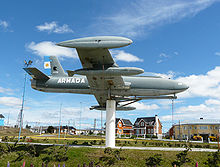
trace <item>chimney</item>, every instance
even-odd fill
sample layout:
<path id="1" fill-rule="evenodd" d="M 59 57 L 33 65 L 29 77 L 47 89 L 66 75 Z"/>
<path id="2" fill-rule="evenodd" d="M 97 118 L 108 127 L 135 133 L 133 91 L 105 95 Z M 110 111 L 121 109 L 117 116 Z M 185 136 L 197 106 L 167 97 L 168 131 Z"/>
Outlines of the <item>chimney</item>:
<path id="1" fill-rule="evenodd" d="M 158 135 L 159 131 L 159 124 L 158 117 L 159 116 L 155 115 L 156 128 L 156 135 Z"/>
<path id="2" fill-rule="evenodd" d="M 203 118 L 200 118 L 200 120 L 203 120 Z"/>

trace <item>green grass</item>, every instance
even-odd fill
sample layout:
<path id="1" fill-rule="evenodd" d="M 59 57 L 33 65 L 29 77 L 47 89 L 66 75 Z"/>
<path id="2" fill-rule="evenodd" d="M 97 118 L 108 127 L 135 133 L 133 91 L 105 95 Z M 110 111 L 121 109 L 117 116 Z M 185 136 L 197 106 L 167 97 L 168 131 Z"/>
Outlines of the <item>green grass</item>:
<path id="1" fill-rule="evenodd" d="M 21 166 L 24 160 L 25 160 L 27 166 L 30 166 L 31 163 L 35 165 L 35 167 L 42 165 L 43 160 L 48 158 L 52 160 L 47 164 L 52 167 L 55 163 L 56 165 L 60 164 L 64 164 L 68 167 L 74 167 L 80 164 L 86 163 L 88 165 L 92 161 L 102 166 L 107 166 L 105 161 L 100 161 L 100 157 L 106 157 L 111 158 L 112 156 L 104 153 L 104 149 L 86 148 L 68 148 L 66 154 L 68 158 L 68 161 L 59 162 L 53 158 L 57 155 L 58 151 L 61 156 L 65 155 L 64 147 L 46 146 L 34 146 L 36 152 L 30 151 L 33 149 L 32 146 L 18 145 L 15 147 L 13 151 L 8 151 L 7 153 L 7 148 L 5 144 L 0 144 L 0 148 L 5 148 L 5 153 L 0 156 L 0 167 L 6 167 L 9 160 L 11 167 L 16 167 Z M 125 160 L 117 160 L 113 166 L 114 167 L 118 167 L 122 166 L 131 167 L 137 166 L 138 167 L 146 166 L 145 163 L 147 158 L 155 154 L 162 154 L 162 160 L 161 166 L 169 167 L 176 158 L 176 154 L 180 152 L 176 152 L 170 151 L 171 152 L 162 151 L 158 151 L 136 150 L 121 150 L 120 156 Z M 190 166 L 195 166 L 195 162 L 199 162 L 199 166 L 204 166 L 205 167 L 204 162 L 207 161 L 209 153 L 205 152 L 189 152 L 187 156 L 192 161 L 183 165 L 183 167 Z M 15 160 L 19 157 L 17 153 L 23 153 L 24 156 L 19 160 Z"/>

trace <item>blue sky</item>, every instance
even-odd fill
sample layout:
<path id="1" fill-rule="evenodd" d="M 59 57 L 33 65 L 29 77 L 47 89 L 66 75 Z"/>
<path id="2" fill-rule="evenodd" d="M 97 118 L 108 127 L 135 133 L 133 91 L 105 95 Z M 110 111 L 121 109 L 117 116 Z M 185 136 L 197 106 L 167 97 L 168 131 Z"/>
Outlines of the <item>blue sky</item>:
<path id="1" fill-rule="evenodd" d="M 123 67 L 130 66 L 139 67 L 144 69 L 146 75 L 151 74 L 169 77 L 184 82 L 190 86 L 189 90 L 178 95 L 178 99 L 175 103 L 174 121 L 196 119 L 203 117 L 209 119 L 216 119 L 220 118 L 220 37 L 220 3 L 216 0 L 196 0 L 192 1 L 184 0 L 172 0 L 168 1 L 156 0 L 151 0 L 119 1 L 115 0 L 111 1 L 86 0 L 82 1 L 68 1 L 64 2 L 48 0 L 30 1 L 24 0 L 19 3 L 14 3 L 14 1 L 9 0 L 0 3 L 0 42 L 1 46 L 0 53 L 1 57 L 0 74 L 0 111 L 7 119 L 10 114 L 10 124 L 15 124 L 20 110 L 24 78 L 24 72 L 22 68 L 24 65 L 24 60 L 30 60 L 34 61 L 33 66 L 43 70 L 43 56 L 53 55 L 58 56 L 64 69 L 77 69 L 81 67 L 80 62 L 74 49 L 68 49 L 55 46 L 55 43 L 71 39 L 90 36 L 107 35 L 112 35 L 128 37 L 134 41 L 132 45 L 111 51 L 118 65 Z M 62 124 L 66 125 L 69 121 L 71 125 L 79 126 L 79 112 L 82 111 L 82 127 L 92 127 L 94 119 L 97 118 L 97 126 L 100 127 L 100 111 L 89 111 L 89 106 L 97 104 L 95 98 L 89 95 L 67 94 L 45 93 L 36 91 L 30 88 L 30 76 L 27 82 L 27 86 L 25 98 L 24 123 L 29 122 L 29 124 L 36 125 L 39 121 L 41 125 L 48 124 L 58 124 L 59 105 L 62 103 Z M 163 124 L 165 132 L 170 127 L 171 123 L 171 100 L 149 100 L 134 104 L 138 109 L 134 111 L 122 112 L 117 112 L 116 116 L 130 119 L 133 123 L 137 117 L 150 116 L 158 114 Z"/>

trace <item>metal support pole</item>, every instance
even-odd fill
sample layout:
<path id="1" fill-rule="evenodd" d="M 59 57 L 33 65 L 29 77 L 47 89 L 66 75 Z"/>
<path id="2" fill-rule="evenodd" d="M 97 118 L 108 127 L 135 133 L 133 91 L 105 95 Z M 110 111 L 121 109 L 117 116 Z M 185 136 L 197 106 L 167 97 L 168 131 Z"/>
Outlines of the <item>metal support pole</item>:
<path id="1" fill-rule="evenodd" d="M 109 147 L 114 148 L 115 146 L 115 116 L 116 104 L 115 100 L 107 100 L 106 103 L 106 147 Z"/>

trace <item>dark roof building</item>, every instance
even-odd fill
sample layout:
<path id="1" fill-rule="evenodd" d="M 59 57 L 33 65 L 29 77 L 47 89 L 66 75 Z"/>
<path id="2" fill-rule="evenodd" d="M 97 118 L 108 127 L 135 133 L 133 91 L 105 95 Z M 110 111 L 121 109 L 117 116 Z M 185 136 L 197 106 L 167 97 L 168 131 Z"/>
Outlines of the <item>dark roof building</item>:
<path id="1" fill-rule="evenodd" d="M 134 124 L 134 134 L 138 137 L 140 136 L 145 138 L 147 135 L 150 136 L 157 136 L 158 138 L 162 138 L 162 125 L 157 115 L 154 116 L 156 117 L 143 117 L 137 118 Z"/>
<path id="2" fill-rule="evenodd" d="M 4 118 L 5 118 L 1 113 L 0 115 L 0 126 L 4 126 Z"/>
<path id="3" fill-rule="evenodd" d="M 134 127 L 138 127 L 139 125 L 139 123 L 142 119 L 144 121 L 146 125 L 154 125 L 156 121 L 155 117 L 139 117 L 141 118 L 137 118 L 134 124 Z"/>
<path id="4" fill-rule="evenodd" d="M 0 119 L 1 119 L 5 118 L 1 113 L 0 115 Z"/>
<path id="5" fill-rule="evenodd" d="M 123 125 L 126 126 L 132 126 L 132 124 L 130 120 L 121 118 L 116 118 L 116 123 L 115 125 L 116 127 L 120 119 L 121 122 L 122 120 Z"/>

